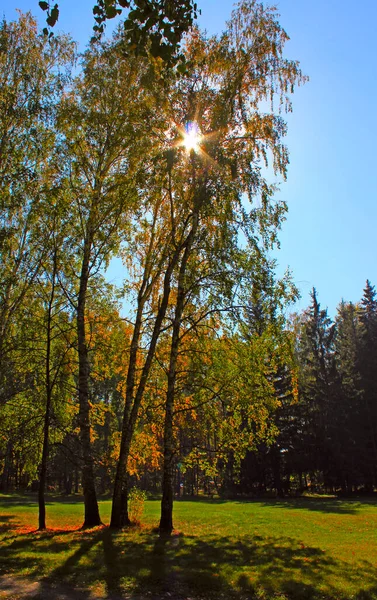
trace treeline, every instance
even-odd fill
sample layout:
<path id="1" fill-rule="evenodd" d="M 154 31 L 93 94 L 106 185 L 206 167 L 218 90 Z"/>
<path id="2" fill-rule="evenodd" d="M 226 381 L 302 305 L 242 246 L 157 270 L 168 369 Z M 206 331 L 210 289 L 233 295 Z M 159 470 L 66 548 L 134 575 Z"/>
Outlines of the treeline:
<path id="1" fill-rule="evenodd" d="M 240 475 L 232 478 L 229 488 L 232 493 L 256 494 L 273 491 L 281 495 L 306 491 L 351 493 L 356 492 L 372 493 L 377 487 L 377 304 L 375 288 L 367 281 L 361 300 L 356 304 L 343 301 L 339 304 L 334 322 L 329 318 L 326 310 L 321 309 L 315 289 L 312 290 L 310 307 L 291 321 L 290 327 L 295 339 L 295 352 L 298 377 L 298 392 L 296 401 L 292 402 L 283 397 L 273 419 L 278 433 L 272 444 L 262 443 L 255 452 L 248 452 L 242 464 Z"/>
<path id="2" fill-rule="evenodd" d="M 84 497 L 84 527 L 100 525 L 97 492 L 112 493 L 112 527 L 128 525 L 128 493 L 132 478 L 162 493 L 160 531 L 171 532 L 174 488 L 197 491 L 212 485 L 220 486 L 230 463 L 236 471 L 248 449 L 273 439 L 277 432 L 272 416 L 280 402 L 276 386 L 283 385 L 287 397 L 291 396 L 295 374 L 292 339 L 283 322 L 286 306 L 297 294 L 288 276 L 278 282 L 269 254 L 286 211 L 285 204 L 274 199 L 275 186 L 264 180 L 263 162 L 271 161 L 277 174 L 285 178 L 288 156 L 282 140 L 287 129 L 282 114 L 291 108 L 289 96 L 295 85 L 305 80 L 296 61 L 289 61 L 282 55 L 287 36 L 278 23 L 275 11 L 255 2 L 240 3 L 222 36 L 208 38 L 195 28 L 186 38 L 184 67 L 168 68 L 160 58 L 133 56 L 125 44 L 121 27 L 110 40 L 92 43 L 83 56 L 77 58 L 73 42 L 66 36 L 41 37 L 31 16 L 22 14 L 17 22 L 0 24 L 0 474 L 2 490 L 38 488 L 40 530 L 46 527 L 45 490 L 79 491 Z M 103 275 L 114 256 L 123 261 L 126 271 L 124 286 L 116 290 Z"/>

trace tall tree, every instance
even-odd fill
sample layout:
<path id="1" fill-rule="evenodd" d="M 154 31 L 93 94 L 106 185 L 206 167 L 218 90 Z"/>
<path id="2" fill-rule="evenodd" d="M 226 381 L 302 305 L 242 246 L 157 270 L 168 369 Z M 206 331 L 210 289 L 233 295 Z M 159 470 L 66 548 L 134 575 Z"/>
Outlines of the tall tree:
<path id="1" fill-rule="evenodd" d="M 215 296 L 219 310 L 232 303 L 237 296 L 237 288 L 257 274 L 260 262 L 257 258 L 276 241 L 276 233 L 286 208 L 272 201 L 274 187 L 268 185 L 261 173 L 260 162 L 270 151 L 276 172 L 285 177 L 288 152 L 282 142 L 286 127 L 280 115 L 261 112 L 261 101 L 270 99 L 276 92 L 282 104 L 289 103 L 286 92 L 304 79 L 296 63 L 283 59 L 283 47 L 287 37 L 278 22 L 274 11 L 254 2 L 244 2 L 235 10 L 224 36 L 207 40 L 196 31 L 187 42 L 187 62 L 192 68 L 178 84 L 175 111 L 181 122 L 192 122 L 184 143 L 190 155 L 186 167 L 175 170 L 172 183 L 174 198 L 180 198 L 181 215 L 185 210 L 190 217 L 187 240 L 176 269 L 174 301 L 171 312 L 172 325 L 170 354 L 168 363 L 165 414 L 163 492 L 161 508 L 160 532 L 171 533 L 172 526 L 173 419 L 178 353 L 186 322 L 191 321 L 188 311 L 191 303 L 213 308 Z M 241 231 L 247 242 L 242 246 L 239 241 Z M 247 208 L 242 194 L 247 194 L 250 204 Z M 196 141 L 193 135 L 196 127 L 200 135 Z M 261 203 L 260 208 L 255 205 L 258 199 Z"/>
<path id="2" fill-rule="evenodd" d="M 368 466 L 370 475 L 365 486 L 371 490 L 377 481 L 377 379 L 376 375 L 377 369 L 377 305 L 376 292 L 374 286 L 367 280 L 362 299 L 359 305 L 360 338 L 358 367 L 360 371 L 361 378 L 362 394 L 365 415 L 364 430 L 367 453 L 365 459 Z"/>
<path id="3" fill-rule="evenodd" d="M 154 359 L 157 345 L 162 329 L 166 326 L 165 319 L 168 308 L 174 273 L 183 250 L 187 244 L 189 221 L 186 216 L 181 223 L 177 217 L 177 207 L 173 199 L 171 187 L 172 152 L 163 147 L 158 158 L 153 160 L 151 167 L 152 177 L 145 184 L 143 210 L 138 221 L 139 232 L 130 245 L 129 262 L 136 270 L 137 276 L 132 284 L 136 292 L 136 311 L 130 348 L 125 388 L 126 388 L 121 440 L 114 487 L 111 522 L 111 526 L 120 527 L 129 524 L 127 497 L 127 469 L 131 445 L 141 405 Z"/>
<path id="4" fill-rule="evenodd" d="M 353 304 L 342 301 L 339 305 L 336 318 L 335 345 L 335 356 L 338 381 L 338 388 L 334 403 L 336 407 L 333 421 L 334 427 L 332 434 L 332 447 L 335 458 L 336 471 L 333 477 L 345 493 L 360 486 L 362 473 L 365 477 L 365 469 L 367 462 L 365 458 L 365 437 L 364 433 L 365 421 L 365 410 L 362 391 L 362 380 L 359 368 L 360 364 L 359 358 L 360 332 L 357 307 Z"/>
<path id="5" fill-rule="evenodd" d="M 41 320 L 38 324 L 41 332 L 34 340 L 38 352 L 37 361 L 43 363 L 44 375 L 40 378 L 43 382 L 45 400 L 42 441 L 42 453 L 39 474 L 38 500 L 39 508 L 39 530 L 46 530 L 46 518 L 45 497 L 50 449 L 50 431 L 53 415 L 57 416 L 58 412 L 57 406 L 67 400 L 67 387 L 73 383 L 70 376 L 72 359 L 71 350 L 75 341 L 72 335 L 72 314 L 69 305 L 61 287 L 59 279 L 63 273 L 62 263 L 67 257 L 63 257 L 64 244 L 61 239 L 61 231 L 57 225 L 56 219 L 49 220 L 45 219 L 51 228 L 50 237 L 46 242 L 49 247 L 49 253 L 44 260 L 38 277 L 35 292 L 41 304 Z"/>
<path id="6" fill-rule="evenodd" d="M 303 422 L 302 427 L 304 431 L 303 450 L 311 467 L 313 477 L 316 470 L 324 472 L 326 477 L 331 456 L 331 444 L 329 438 L 329 423 L 335 386 L 334 335 L 335 331 L 334 325 L 328 316 L 326 309 L 322 309 L 318 301 L 316 291 L 314 287 L 311 293 L 312 303 L 303 315 L 300 338 L 298 345 L 300 406 Z"/>
<path id="7" fill-rule="evenodd" d="M 250 466 L 255 464 L 255 458 L 266 471 L 270 473 L 271 484 L 279 495 L 283 496 L 288 483 L 284 481 L 286 457 L 291 440 L 294 427 L 293 423 L 292 406 L 297 400 L 297 369 L 295 364 L 293 336 L 286 321 L 285 313 L 290 303 L 294 301 L 298 294 L 288 272 L 282 280 L 276 280 L 271 266 L 267 263 L 266 267 L 260 270 L 259 276 L 255 281 L 244 314 L 244 319 L 240 331 L 246 347 L 242 372 L 252 370 L 261 374 L 266 380 L 265 386 L 256 378 L 251 390 L 251 397 L 260 396 L 260 404 L 269 409 L 268 413 L 269 429 L 250 448 L 242 464 L 240 476 L 240 489 L 250 490 L 253 484 Z M 262 390 L 263 394 L 257 392 L 258 387 Z M 247 359 L 251 365 L 247 369 Z M 253 378 L 247 375 L 252 383 Z M 253 355 L 259 358 L 258 362 Z"/>
<path id="8" fill-rule="evenodd" d="M 43 219 L 45 189 L 49 184 L 49 161 L 54 142 L 54 119 L 56 98 L 65 88 L 69 80 L 69 73 L 73 58 L 73 44 L 66 36 L 58 36 L 50 43 L 38 33 L 35 21 L 29 14 L 20 14 L 18 22 L 1 22 L 0 31 L 0 202 L 1 207 L 0 238 L 0 396 L 2 403 L 10 403 L 5 412 L 17 398 L 22 405 L 26 400 L 26 394 L 33 396 L 35 378 L 28 353 L 30 348 L 25 320 L 28 316 L 28 305 L 32 305 L 38 276 L 43 270 L 43 262 L 48 254 L 48 238 L 51 230 L 46 234 L 41 223 Z M 3 478 L 5 484 L 12 444 L 11 438 L 7 445 Z M 21 418 L 19 425 L 19 436 L 23 427 Z M 38 432 L 37 421 L 33 422 Z"/>
<path id="9" fill-rule="evenodd" d="M 0 394 L 4 402 L 8 394 L 16 391 L 13 384 L 10 389 L 4 383 L 7 371 L 6 365 L 13 343 L 9 334 L 15 317 L 36 277 L 46 250 L 39 242 L 38 221 L 40 215 L 42 190 L 46 182 L 45 168 L 53 142 L 51 128 L 56 94 L 64 88 L 73 51 L 72 45 L 67 38 L 57 37 L 50 45 L 44 37 L 38 35 L 36 24 L 30 15 L 20 15 L 19 22 L 1 23 L 0 30 L 0 204 L 1 209 L 0 234 Z"/>
<path id="10" fill-rule="evenodd" d="M 85 503 L 85 528 L 98 525 L 100 520 L 94 482 L 93 459 L 90 440 L 90 366 L 86 319 L 88 292 L 91 280 L 98 269 L 107 264 L 111 256 L 130 230 L 131 216 L 137 207 L 139 190 L 143 185 L 144 166 L 141 158 L 150 149 L 150 131 L 158 115 L 149 100 L 151 96 L 150 85 L 153 80 L 153 71 L 146 62 L 142 63 L 135 59 L 125 59 L 122 53 L 122 40 L 116 35 L 112 42 L 95 46 L 85 54 L 82 76 L 77 79 L 71 94 L 62 100 L 59 125 L 62 138 L 59 153 L 61 164 L 61 177 L 65 184 L 70 200 L 70 245 L 77 258 L 76 272 L 71 273 L 71 277 L 77 284 L 69 292 L 76 314 L 79 364 L 78 389 L 80 411 L 79 416 L 83 457 L 83 484 Z"/>

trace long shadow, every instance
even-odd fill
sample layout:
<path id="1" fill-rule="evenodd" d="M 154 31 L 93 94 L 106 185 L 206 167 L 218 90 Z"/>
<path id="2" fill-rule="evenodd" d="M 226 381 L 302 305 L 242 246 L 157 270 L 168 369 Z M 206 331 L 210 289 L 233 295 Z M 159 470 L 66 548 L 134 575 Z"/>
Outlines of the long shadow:
<path id="1" fill-rule="evenodd" d="M 6 495 L 0 494 L 0 506 L 8 507 L 11 503 L 11 505 L 32 505 L 37 504 L 37 499 L 35 495 L 8 494 Z"/>
<path id="2" fill-rule="evenodd" d="M 171 592 L 170 575 L 168 564 L 168 553 L 165 548 L 170 540 L 161 538 L 149 532 L 131 532 L 131 536 L 136 533 L 138 539 L 127 539 L 128 536 L 107 528 L 102 534 L 104 566 L 103 578 L 106 585 L 106 591 L 111 598 L 124 597 L 124 593 L 146 592 L 154 594 Z M 142 583 L 148 578 L 146 586 Z"/>
<path id="3" fill-rule="evenodd" d="M 301 509 L 325 513 L 344 514 L 354 514 L 365 505 L 377 507 L 377 498 L 344 498 L 333 497 L 313 498 L 309 497 L 287 498 L 256 498 L 250 499 L 246 498 L 224 499 L 212 499 L 204 497 L 191 498 L 185 497 L 175 502 L 186 501 L 216 505 L 229 503 L 233 504 L 250 505 L 255 504 L 268 506 L 274 508 Z"/>
<path id="4" fill-rule="evenodd" d="M 116 533 L 106 528 L 90 534 L 80 542 L 71 557 L 48 578 L 53 581 L 57 579 L 75 584 L 77 578 L 86 585 L 104 585 L 105 597 L 111 598 L 120 597 L 126 593 L 140 595 L 151 594 L 156 598 L 165 597 L 168 592 L 172 597 L 209 598 L 218 598 L 222 595 L 228 598 L 261 596 L 261 589 L 268 598 L 280 593 L 293 600 L 307 599 L 316 600 L 346 598 L 334 583 L 339 575 L 352 586 L 354 598 L 377 599 L 377 571 L 369 562 L 358 563 L 357 570 L 351 565 L 336 560 L 318 548 L 304 546 L 291 538 L 283 537 L 266 539 L 256 535 L 251 539 L 246 536 L 236 541 L 228 537 L 215 537 L 204 540 L 191 536 L 173 536 L 164 540 L 149 532 L 134 532 Z"/>
<path id="5" fill-rule="evenodd" d="M 225 498 L 221 497 L 217 497 L 213 498 L 209 496 L 197 496 L 186 495 L 175 498 L 174 502 L 188 502 L 199 503 L 212 504 L 217 505 L 224 504 L 235 501 L 234 499 Z M 157 499 L 160 500 L 160 498 Z M 245 500 L 248 501 L 250 500 Z"/>
<path id="6" fill-rule="evenodd" d="M 6 495 L 0 494 L 0 507 L 6 507 L 10 505 L 37 505 L 38 503 L 37 495 L 34 493 L 19 494 L 15 493 L 11 493 Z M 53 494 L 47 494 L 45 500 L 46 505 L 55 503 L 70 504 L 82 504 L 84 500 L 82 495 L 76 494 L 69 495 Z M 100 500 L 107 500 L 107 497 L 101 497 Z"/>
<path id="7" fill-rule="evenodd" d="M 303 509 L 317 512 L 339 514 L 355 514 L 366 505 L 377 507 L 377 503 L 376 499 L 341 499 L 336 497 L 324 498 L 299 497 L 299 498 L 276 499 L 259 501 L 267 506 L 279 508 L 298 509 Z"/>
<path id="8" fill-rule="evenodd" d="M 10 515 L 6 514 L 4 515 L 0 515 L 0 534 L 8 531 L 13 529 L 15 524 L 17 521 L 14 515 Z"/>
<path id="9" fill-rule="evenodd" d="M 83 504 L 84 502 L 84 497 L 78 494 L 66 495 L 50 494 L 46 496 L 46 500 L 51 503 L 72 504 Z"/>
<path id="10" fill-rule="evenodd" d="M 83 600 L 90 597 L 89 588 L 99 591 L 101 597 L 113 600 L 124 597 L 135 598 L 145 597 L 157 599 L 162 598 L 189 598 L 196 599 L 241 598 L 251 600 L 258 598 L 268 599 L 277 598 L 279 594 L 288 600 L 344 600 L 352 595 L 353 600 L 377 600 L 377 570 L 370 562 L 360 561 L 355 565 L 338 560 L 314 546 L 308 547 L 289 537 L 242 536 L 237 538 L 209 535 L 204 538 L 180 535 L 162 538 L 149 530 L 132 529 L 119 532 L 104 528 L 80 532 L 49 532 L 19 536 L 1 550 L 6 571 L 17 571 L 27 568 L 31 578 L 37 578 L 47 585 L 62 584 L 71 588 L 80 588 Z M 347 581 L 351 591 L 348 597 L 341 587 L 341 581 Z M 50 558 L 59 563 L 55 569 L 45 567 Z M 31 554 L 34 562 L 30 566 Z"/>
<path id="11" fill-rule="evenodd" d="M 183 496 L 175 500 L 176 503 L 185 502 L 201 503 L 213 505 L 221 505 L 229 503 L 244 504 L 255 504 L 278 508 L 299 509 L 303 509 L 318 512 L 340 514 L 354 514 L 365 505 L 377 507 L 377 498 L 360 496 L 356 497 L 326 497 L 270 498 L 236 498 L 232 499 L 222 498 L 213 498 L 202 496 L 195 497 L 189 496 Z M 8 510 L 10 504 L 15 505 L 19 505 L 26 504 L 30 506 L 37 504 L 35 496 L 24 496 L 11 494 L 6 496 L 0 496 L 0 509 Z M 82 504 L 84 498 L 79 495 L 64 496 L 58 495 L 47 495 L 45 504 L 50 505 L 55 503 L 68 504 Z"/>
<path id="12" fill-rule="evenodd" d="M 5 538 L 2 545 L 0 556 L 0 575 L 11 573 L 16 574 L 26 569 L 32 575 L 43 576 L 44 553 L 52 555 L 60 552 L 66 548 L 65 542 L 61 538 L 72 535 L 72 531 L 60 530 L 39 532 L 35 530 L 25 533 L 20 533 L 16 531 L 14 534 Z M 38 560 L 33 558 L 34 568 L 31 568 L 30 553 L 37 553 Z M 14 526 L 9 526 L 9 531 L 13 530 Z"/>
<path id="13" fill-rule="evenodd" d="M 267 500 L 259 501 L 260 504 L 275 508 L 292 509 L 297 510 L 301 509 L 330 514 L 356 514 L 357 510 L 361 508 L 361 504 L 355 503 L 345 502 L 336 498 L 325 498 L 321 499 L 315 498 L 303 498 L 292 498 Z"/>

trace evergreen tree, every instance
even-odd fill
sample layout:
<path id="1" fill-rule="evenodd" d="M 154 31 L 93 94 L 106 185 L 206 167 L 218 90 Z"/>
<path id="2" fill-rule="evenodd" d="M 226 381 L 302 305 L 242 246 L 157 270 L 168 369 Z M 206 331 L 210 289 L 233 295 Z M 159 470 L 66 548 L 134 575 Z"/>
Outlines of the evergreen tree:
<path id="1" fill-rule="evenodd" d="M 334 412 L 332 438 L 332 448 L 337 470 L 337 483 L 344 492 L 349 492 L 361 483 L 360 475 L 363 469 L 363 454 L 362 449 L 363 445 L 362 426 L 363 414 L 361 388 L 361 378 L 358 366 L 359 336 L 359 325 L 357 315 L 357 309 L 354 304 L 342 301 L 338 308 L 336 319 L 335 346 L 335 356 L 337 376 L 336 408 Z"/>
<path id="2" fill-rule="evenodd" d="M 334 338 L 335 328 L 325 309 L 321 309 L 314 287 L 311 293 L 312 302 L 309 308 L 304 312 L 300 337 L 298 345 L 299 375 L 300 404 L 302 440 L 302 453 L 306 456 L 307 464 L 311 471 L 311 477 L 315 483 L 320 483 L 315 472 L 322 472 L 325 482 L 329 483 L 326 477 L 331 469 L 331 442 L 329 438 L 330 424 L 330 416 L 332 412 L 332 398 L 335 386 Z"/>
<path id="3" fill-rule="evenodd" d="M 360 372 L 364 415 L 363 422 L 363 435 L 365 442 L 365 473 L 366 479 L 365 483 L 366 489 L 371 491 L 377 482 L 377 307 L 376 292 L 374 286 L 367 280 L 363 296 L 359 305 L 359 328 L 360 326 L 358 361 L 358 368 Z"/>

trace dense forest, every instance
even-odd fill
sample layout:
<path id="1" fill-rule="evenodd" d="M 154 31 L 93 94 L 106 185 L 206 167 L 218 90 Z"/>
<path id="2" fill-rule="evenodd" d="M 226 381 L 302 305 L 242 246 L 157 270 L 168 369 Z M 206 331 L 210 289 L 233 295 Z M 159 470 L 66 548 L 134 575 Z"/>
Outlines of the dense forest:
<path id="1" fill-rule="evenodd" d="M 93 41 L 83 56 L 76 56 L 75 44 L 66 36 L 43 37 L 30 14 L 0 25 L 0 490 L 38 490 L 40 530 L 46 527 L 45 492 L 83 493 L 86 528 L 100 524 L 97 494 L 112 494 L 112 527 L 128 525 L 128 492 L 133 485 L 162 496 L 160 530 L 171 532 L 173 497 L 190 494 L 287 494 L 308 491 L 372 491 L 377 484 L 377 378 L 377 301 L 373 286 L 368 281 L 359 304 L 342 302 L 333 323 L 313 292 L 311 306 L 301 314 L 287 317 L 298 294 L 289 274 L 278 280 L 271 254 L 288 207 L 275 198 L 276 185 L 267 182 L 265 165 L 271 164 L 276 176 L 285 179 L 288 161 L 283 113 L 291 110 L 291 93 L 306 80 L 297 63 L 283 57 L 287 35 L 278 23 L 276 12 L 255 2 L 241 2 L 221 36 L 208 38 L 196 28 L 190 31 L 183 46 L 184 62 L 168 69 L 160 56 L 134 56 L 125 51 L 124 30 L 120 27 L 111 39 Z M 113 258 L 122 259 L 126 278 L 122 287 L 112 285 L 105 274 Z"/>

